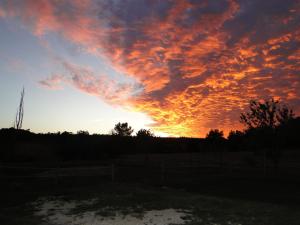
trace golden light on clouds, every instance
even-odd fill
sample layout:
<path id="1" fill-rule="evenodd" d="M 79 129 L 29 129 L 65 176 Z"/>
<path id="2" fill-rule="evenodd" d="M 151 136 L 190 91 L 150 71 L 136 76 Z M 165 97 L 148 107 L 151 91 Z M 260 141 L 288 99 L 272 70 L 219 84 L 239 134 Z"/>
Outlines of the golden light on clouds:
<path id="1" fill-rule="evenodd" d="M 140 1 L 136 0 L 112 1 L 105 0 L 101 1 L 39 1 L 25 0 L 20 4 L 14 1 L 0 4 L 0 15 L 8 17 L 17 17 L 32 30 L 34 34 L 39 36 L 49 32 L 56 32 L 69 41 L 84 48 L 89 53 L 106 58 L 111 66 L 125 76 L 134 79 L 137 84 L 117 82 L 104 75 L 99 79 L 95 75 L 82 70 L 75 66 L 68 68 L 72 76 L 66 79 L 65 74 L 61 78 L 61 82 L 67 82 L 88 93 L 92 93 L 112 104 L 129 105 L 133 110 L 147 113 L 155 123 L 151 125 L 154 130 L 176 136 L 204 136 L 210 128 L 223 129 L 226 133 L 231 129 L 240 129 L 239 114 L 247 105 L 250 99 L 258 99 L 276 97 L 291 105 L 298 113 L 300 108 L 300 1 L 296 0 L 283 1 L 279 0 L 267 1 L 256 0 L 186 1 L 177 0 L 163 1 Z M 58 85 L 59 76 L 43 81 L 44 86 Z M 136 89 L 140 90 L 137 95 Z"/>

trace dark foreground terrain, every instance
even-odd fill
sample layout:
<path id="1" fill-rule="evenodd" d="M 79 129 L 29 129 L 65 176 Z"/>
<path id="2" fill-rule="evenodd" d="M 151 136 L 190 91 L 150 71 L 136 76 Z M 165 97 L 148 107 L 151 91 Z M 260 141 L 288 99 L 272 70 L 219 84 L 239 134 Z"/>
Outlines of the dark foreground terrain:
<path id="1" fill-rule="evenodd" d="M 177 224 L 238 224 L 245 225 L 249 224 L 288 225 L 299 224 L 300 218 L 300 184 L 296 181 L 288 181 L 283 179 L 258 179 L 226 178 L 204 178 L 200 181 L 191 183 L 167 183 L 146 184 L 142 182 L 137 183 L 121 181 L 112 182 L 105 178 L 101 179 L 91 178 L 77 178 L 61 179 L 56 182 L 45 180 L 7 180 L 1 184 L 0 220 L 2 225 L 27 225 L 84 224 L 119 224 L 123 221 L 105 222 L 105 218 L 113 218 L 118 214 L 124 220 L 123 224 L 133 224 L 129 218 L 141 218 L 148 216 L 147 212 L 153 210 L 157 213 L 162 212 L 170 213 L 170 209 L 175 209 L 186 213 Z M 147 224 L 151 225 L 154 220 L 150 219 L 147 223 L 141 220 L 140 224 Z M 158 225 L 170 224 L 160 219 Z"/>

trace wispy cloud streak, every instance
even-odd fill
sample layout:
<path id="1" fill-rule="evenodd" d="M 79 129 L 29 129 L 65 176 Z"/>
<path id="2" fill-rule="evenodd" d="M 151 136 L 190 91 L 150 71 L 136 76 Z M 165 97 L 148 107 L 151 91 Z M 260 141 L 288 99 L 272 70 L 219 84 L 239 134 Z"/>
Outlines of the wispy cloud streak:
<path id="1" fill-rule="evenodd" d="M 132 98 L 136 95 L 141 91 L 141 87 L 133 81 L 117 81 L 112 79 L 108 76 L 104 74 L 98 73 L 94 71 L 90 68 L 85 66 L 80 66 L 63 60 L 59 60 L 59 64 L 63 67 L 65 73 L 61 74 L 55 74 L 43 80 L 39 81 L 39 84 L 43 87 L 54 90 L 57 89 L 62 89 L 64 85 L 68 85 L 72 86 L 81 91 L 88 94 L 96 96 L 108 103 L 116 105 L 124 105 L 128 99 Z"/>

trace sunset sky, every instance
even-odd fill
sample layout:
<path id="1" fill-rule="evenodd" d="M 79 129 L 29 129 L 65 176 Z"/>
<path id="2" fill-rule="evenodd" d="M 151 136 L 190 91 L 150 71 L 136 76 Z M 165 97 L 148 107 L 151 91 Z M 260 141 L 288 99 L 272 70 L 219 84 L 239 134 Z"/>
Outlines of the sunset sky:
<path id="1" fill-rule="evenodd" d="M 1 107 L 0 128 L 12 126 L 20 97 L 21 88 L 25 86 L 25 100 L 24 129 L 29 129 L 35 132 L 47 132 L 87 130 L 91 133 L 109 133 L 116 122 L 128 122 L 136 131 L 141 128 L 149 128 L 158 135 L 202 137 L 212 128 L 223 129 L 227 134 L 229 130 L 244 129 L 239 121 L 239 114 L 246 109 L 250 99 L 267 99 L 273 97 L 287 103 L 299 116 L 300 110 L 300 0 L 52 0 L 0 0 L 0 103 Z"/>

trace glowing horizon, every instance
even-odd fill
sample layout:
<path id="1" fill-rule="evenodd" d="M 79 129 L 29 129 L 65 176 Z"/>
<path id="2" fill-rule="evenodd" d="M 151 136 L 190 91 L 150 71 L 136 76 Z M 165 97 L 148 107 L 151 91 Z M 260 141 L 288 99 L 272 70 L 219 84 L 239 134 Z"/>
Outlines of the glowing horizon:
<path id="1" fill-rule="evenodd" d="M 226 135 L 229 131 L 243 128 L 239 121 L 239 114 L 246 109 L 251 99 L 268 99 L 272 97 L 280 99 L 291 107 L 298 115 L 300 111 L 300 0 L 281 1 L 239 0 L 202 1 L 160 0 L 67 0 L 63 1 L 47 0 L 4 1 L 0 1 L 0 39 L 1 105 L 5 107 L 0 122 L 0 126 L 8 126 L 12 121 L 17 105 L 19 92 L 23 84 L 29 96 L 25 96 L 25 127 L 38 132 L 87 130 L 91 133 L 108 133 L 116 122 L 128 122 L 136 131 L 141 128 L 149 128 L 159 135 L 202 137 L 211 129 L 222 129 Z M 49 117 L 52 121 L 44 122 Z M 27 111 L 26 101 L 29 101 Z"/>

